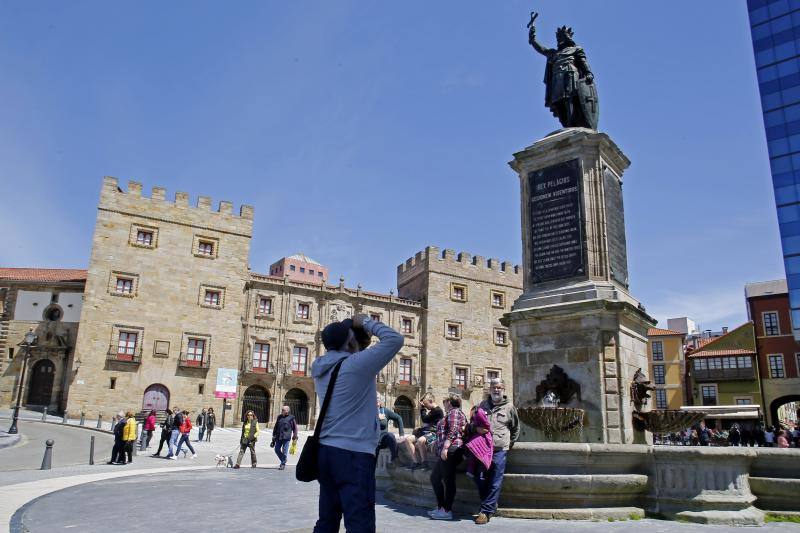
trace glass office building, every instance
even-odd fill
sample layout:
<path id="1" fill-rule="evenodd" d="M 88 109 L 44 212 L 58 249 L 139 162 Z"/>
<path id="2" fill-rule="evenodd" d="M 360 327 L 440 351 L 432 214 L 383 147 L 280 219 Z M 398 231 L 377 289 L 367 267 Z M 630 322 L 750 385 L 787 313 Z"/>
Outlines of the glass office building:
<path id="1" fill-rule="evenodd" d="M 790 300 L 793 334 L 800 342 L 800 0 L 747 0 L 749 17 L 771 168 L 776 206 Z M 781 324 L 781 333 L 788 333 L 785 325 Z"/>

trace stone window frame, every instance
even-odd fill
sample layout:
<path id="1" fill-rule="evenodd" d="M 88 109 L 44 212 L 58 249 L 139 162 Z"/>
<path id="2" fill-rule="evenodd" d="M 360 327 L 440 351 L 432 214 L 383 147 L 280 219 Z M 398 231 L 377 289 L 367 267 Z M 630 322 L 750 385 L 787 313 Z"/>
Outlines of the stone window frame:
<path id="1" fill-rule="evenodd" d="M 461 321 L 451 320 L 445 320 L 444 323 L 444 332 L 443 332 L 445 339 L 449 340 L 458 341 L 462 340 L 463 336 L 463 324 Z M 449 329 L 452 325 L 457 328 L 457 336 L 449 336 Z"/>
<path id="2" fill-rule="evenodd" d="M 110 295 L 118 297 L 133 298 L 138 295 L 139 283 L 139 274 L 135 273 L 118 271 L 111 271 L 108 284 L 108 291 Z M 119 279 L 128 280 L 132 281 L 131 292 L 117 292 L 116 287 Z"/>
<path id="3" fill-rule="evenodd" d="M 145 328 L 143 326 L 139 326 L 128 324 L 112 324 L 111 335 L 109 346 L 109 353 L 113 349 L 112 355 L 119 355 L 118 348 L 119 350 L 120 333 L 135 333 L 137 336 L 133 354 L 134 358 L 138 353 L 141 353 L 143 349 Z"/>
<path id="4" fill-rule="evenodd" d="M 298 299 L 300 298 L 294 300 L 294 310 L 292 316 L 292 320 L 294 323 L 305 324 L 313 324 L 312 311 L 314 301 L 310 299 Z M 308 305 L 308 318 L 302 318 L 299 316 L 300 306 L 303 305 Z"/>
<path id="5" fill-rule="evenodd" d="M 770 379 L 782 379 L 786 378 L 786 367 L 784 358 L 784 354 L 780 353 L 775 353 L 771 354 L 767 354 L 768 370 Z M 773 361 L 780 361 L 780 365 L 776 365 L 773 369 Z M 773 375 L 779 373 L 782 375 Z M 773 372 L 774 369 L 777 372 Z"/>
<path id="6" fill-rule="evenodd" d="M 468 289 L 468 285 L 464 283 L 450 282 L 450 297 L 451 301 L 460 303 L 464 303 L 468 302 L 469 296 Z M 463 291 L 463 298 L 456 297 L 456 290 L 459 289 Z"/>
<path id="7" fill-rule="evenodd" d="M 761 312 L 762 324 L 764 336 L 779 336 L 781 331 L 780 324 L 780 320 L 778 311 L 774 310 L 766 311 Z M 771 329 L 773 325 L 768 326 L 766 319 L 767 315 L 774 315 L 775 319 L 774 327 L 776 332 L 772 333 L 768 332 L 768 327 Z"/>
<path id="8" fill-rule="evenodd" d="M 226 288 L 224 287 L 216 286 L 208 284 L 201 284 L 199 289 L 198 298 L 198 305 L 203 308 L 219 310 L 223 309 L 225 305 L 226 295 Z M 219 304 L 210 304 L 206 303 L 205 298 L 207 292 L 219 292 Z"/>
<path id="9" fill-rule="evenodd" d="M 383 314 L 378 312 L 372 311 L 371 310 L 368 314 L 371 320 L 380 322 L 384 322 L 382 321 Z"/>
<path id="10" fill-rule="evenodd" d="M 288 366 L 288 374 L 291 375 L 302 377 L 308 376 L 311 362 L 309 360 L 311 356 L 310 344 L 302 341 L 297 341 L 295 342 L 291 342 L 290 347 Z M 303 370 L 293 370 L 295 349 L 305 349 L 305 366 Z"/>
<path id="11" fill-rule="evenodd" d="M 134 247 L 146 249 L 154 249 L 158 247 L 159 228 L 156 226 L 144 225 L 146 224 L 132 223 L 129 234 L 129 245 Z M 138 235 L 139 231 L 152 233 L 151 244 L 138 243 Z"/>
<path id="12" fill-rule="evenodd" d="M 400 333 L 406 337 L 415 337 L 415 319 L 411 316 L 401 315 L 399 319 L 400 321 Z M 406 331 L 405 327 L 405 321 L 409 322 L 410 326 L 408 331 Z"/>
<path id="13" fill-rule="evenodd" d="M 275 295 L 267 295 L 258 293 L 256 299 L 256 305 L 255 314 L 256 318 L 259 318 L 273 320 L 275 313 L 274 309 L 275 299 Z M 261 310 L 261 299 L 267 299 L 270 303 L 268 313 Z"/>
<path id="14" fill-rule="evenodd" d="M 485 381 L 487 388 L 491 383 L 492 377 L 489 376 L 489 372 L 496 372 L 498 379 L 502 380 L 502 369 L 494 367 L 490 368 L 484 368 L 485 377 Z"/>
<path id="15" fill-rule="evenodd" d="M 495 327 L 493 330 L 493 341 L 496 346 L 502 346 L 506 347 L 510 345 L 509 332 L 508 328 L 499 328 Z M 498 342 L 498 334 L 503 334 L 504 338 L 503 342 Z"/>
<path id="16" fill-rule="evenodd" d="M 169 358 L 171 345 L 170 341 L 165 340 L 161 339 L 156 339 L 158 340 L 154 340 L 153 347 L 153 356 L 157 358 Z M 164 346 L 162 345 L 166 344 L 166 351 L 159 351 L 159 345 Z"/>
<path id="17" fill-rule="evenodd" d="M 469 365 L 457 364 L 453 364 L 452 377 L 452 387 L 458 389 L 462 390 L 466 390 L 470 388 L 471 380 L 470 382 L 472 373 Z M 459 374 L 458 370 L 464 370 L 464 385 L 462 388 L 459 384 L 459 379 L 458 381 Z"/>
<path id="18" fill-rule="evenodd" d="M 666 385 L 666 365 L 662 364 L 652 364 L 653 378 L 653 384 L 658 385 Z M 661 381 L 659 383 L 659 377 L 656 371 L 656 367 L 660 369 L 660 377 Z"/>
<path id="19" fill-rule="evenodd" d="M 403 385 L 409 385 L 413 383 L 414 377 L 414 368 L 415 364 L 414 359 L 411 355 L 402 354 L 398 354 L 397 365 L 397 383 Z M 402 372 L 403 366 L 402 361 L 409 361 L 408 370 L 408 379 L 404 381 Z"/>
<path id="20" fill-rule="evenodd" d="M 270 364 L 273 364 L 273 347 L 274 341 L 270 339 L 255 338 L 252 343 L 250 349 L 250 366 L 255 373 L 255 368 L 263 368 L 265 373 L 269 371 Z M 256 344 L 267 347 L 266 354 L 266 366 L 255 367 L 256 345 Z M 263 350 L 257 353 L 263 354 Z M 260 358 L 259 360 L 264 360 Z"/>
<path id="21" fill-rule="evenodd" d="M 193 236 L 192 253 L 195 257 L 207 259 L 217 259 L 219 256 L 219 248 L 220 240 L 218 237 L 214 237 L 207 235 L 196 234 Z M 199 251 L 199 247 L 201 243 L 207 243 L 212 245 L 212 254 L 206 254 Z"/>
<path id="22" fill-rule="evenodd" d="M 202 355 L 203 361 L 209 360 L 212 353 L 211 350 L 212 335 L 198 332 L 185 332 L 182 333 L 180 354 L 183 354 L 184 358 L 188 361 L 189 339 L 196 339 L 205 341 Z"/>
<path id="23" fill-rule="evenodd" d="M 492 308 L 499 309 L 505 309 L 506 305 L 507 297 L 505 291 L 493 289 L 490 292 L 490 304 Z M 499 295 L 501 298 L 501 304 L 499 305 L 495 304 L 494 299 L 495 295 Z"/>

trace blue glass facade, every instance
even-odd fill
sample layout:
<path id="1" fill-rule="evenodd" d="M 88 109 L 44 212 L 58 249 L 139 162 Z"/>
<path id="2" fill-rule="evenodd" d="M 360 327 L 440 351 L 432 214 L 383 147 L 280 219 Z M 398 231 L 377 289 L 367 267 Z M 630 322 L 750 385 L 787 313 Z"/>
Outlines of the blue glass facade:
<path id="1" fill-rule="evenodd" d="M 800 341 L 800 0 L 747 0 L 748 8 L 770 163 L 792 315 L 792 327 L 795 338 Z"/>

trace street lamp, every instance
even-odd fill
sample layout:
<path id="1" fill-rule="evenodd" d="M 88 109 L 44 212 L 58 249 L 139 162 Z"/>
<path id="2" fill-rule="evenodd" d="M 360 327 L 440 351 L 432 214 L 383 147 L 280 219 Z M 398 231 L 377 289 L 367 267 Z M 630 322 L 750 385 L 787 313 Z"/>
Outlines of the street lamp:
<path id="1" fill-rule="evenodd" d="M 31 357 L 31 347 L 36 345 L 37 337 L 31 328 L 25 335 L 23 341 L 17 345 L 25 349 L 25 354 L 23 360 L 23 364 L 17 391 L 17 398 L 12 421 L 12 424 L 8 431 L 9 434 L 17 434 L 18 430 L 17 426 L 20 406 L 21 402 L 22 389 L 25 382 L 25 373 L 28 359 Z"/>

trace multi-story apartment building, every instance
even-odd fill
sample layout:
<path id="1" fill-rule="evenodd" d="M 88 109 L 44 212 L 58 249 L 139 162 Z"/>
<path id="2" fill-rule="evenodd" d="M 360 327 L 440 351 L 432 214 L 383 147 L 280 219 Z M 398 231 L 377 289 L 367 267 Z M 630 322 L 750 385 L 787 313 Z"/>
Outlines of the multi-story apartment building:
<path id="1" fill-rule="evenodd" d="M 693 404 L 697 406 L 711 406 L 762 405 L 762 398 L 757 360 L 755 331 L 752 321 L 742 325 L 688 353 L 687 357 L 690 364 L 688 371 L 691 381 Z"/>
<path id="2" fill-rule="evenodd" d="M 317 408 L 310 368 L 315 357 L 322 355 L 321 331 L 329 322 L 365 312 L 404 333 L 406 343 L 398 355 L 376 378 L 382 399 L 413 427 L 418 399 L 427 392 L 439 397 L 454 390 L 464 395 L 467 408 L 481 399 L 487 380 L 499 376 L 511 382 L 511 346 L 507 330 L 498 321 L 522 291 L 521 269 L 506 262 L 429 247 L 398 267 L 398 294 L 381 294 L 327 283 L 328 268 L 300 253 L 280 260 L 270 267 L 271 274 L 257 274 L 247 268 L 254 210 L 246 205 L 234 216 L 230 202 L 220 202 L 219 209 L 212 211 L 210 198 L 202 197 L 190 208 L 186 192 L 167 202 L 164 188 L 154 187 L 149 197 L 142 196 L 142 185 L 132 181 L 124 192 L 114 178 L 104 178 L 88 271 L 59 270 L 20 280 L 0 269 L 0 299 L 3 303 L 0 325 L 0 345 L 9 347 L 7 368 L 0 380 L 0 402 L 11 405 L 23 356 L 12 347 L 31 326 L 41 333 L 31 361 L 32 368 L 49 368 L 57 387 L 26 377 L 24 403 L 94 417 L 123 409 L 163 409 L 169 405 L 195 410 L 222 402 L 214 397 L 218 369 L 238 369 L 237 397 L 229 421 L 252 408 L 262 422 L 274 419 L 283 404 L 289 404 L 302 423 L 313 425 Z M 45 353 L 45 339 L 62 347 Z"/>
<path id="3" fill-rule="evenodd" d="M 653 404 L 656 409 L 678 409 L 682 406 L 687 404 L 686 385 L 686 373 L 684 353 L 684 341 L 685 335 L 681 332 L 651 327 L 648 331 L 648 359 L 650 368 L 649 377 L 656 388 L 653 394 Z"/>
<path id="4" fill-rule="evenodd" d="M 780 280 L 752 283 L 745 285 L 745 294 L 749 319 L 754 323 L 764 406 L 768 424 L 777 424 L 780 420 L 789 421 L 797 418 L 793 402 L 800 401 L 800 376 L 798 372 L 800 365 L 800 344 L 795 339 L 791 327 L 789 296 L 786 280 Z M 789 412 L 782 417 L 779 416 L 779 411 L 783 405 L 790 405 Z"/>

